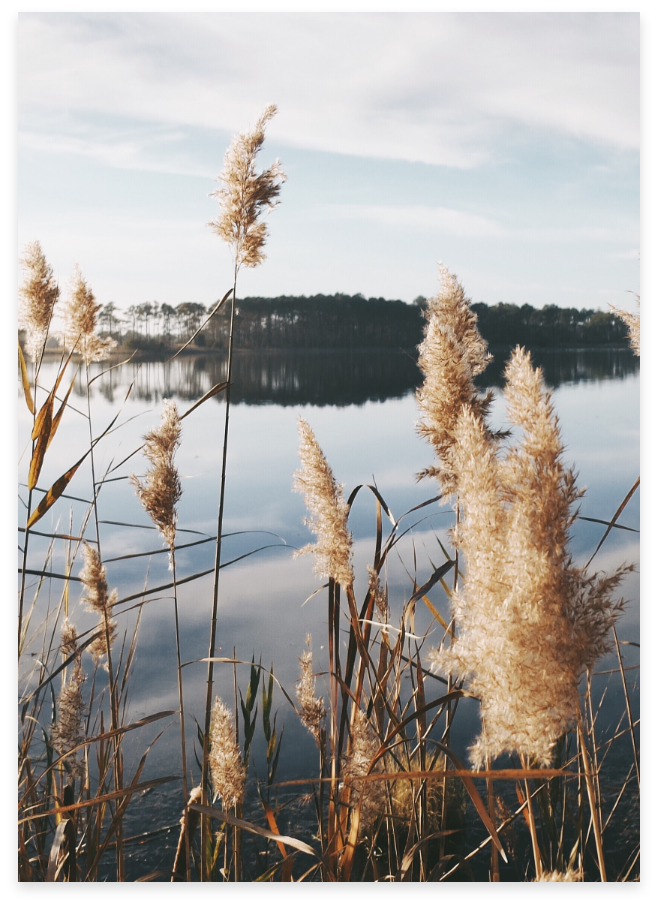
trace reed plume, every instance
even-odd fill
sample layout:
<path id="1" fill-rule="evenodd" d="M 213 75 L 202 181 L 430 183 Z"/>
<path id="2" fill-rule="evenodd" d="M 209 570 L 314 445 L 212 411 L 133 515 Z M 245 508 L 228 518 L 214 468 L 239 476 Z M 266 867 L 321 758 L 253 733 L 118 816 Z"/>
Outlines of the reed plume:
<path id="1" fill-rule="evenodd" d="M 296 695 L 299 707 L 299 713 L 302 723 L 312 734 L 319 746 L 326 716 L 326 708 L 322 697 L 315 698 L 316 680 L 313 674 L 313 660 L 311 646 L 311 638 L 310 633 L 307 637 L 307 649 L 299 658 L 301 667 L 300 674 L 300 679 L 296 686 Z"/>
<path id="2" fill-rule="evenodd" d="M 131 475 L 131 481 L 144 508 L 160 532 L 171 551 L 174 550 L 177 519 L 176 505 L 180 499 L 182 492 L 179 475 L 174 463 L 174 456 L 180 444 L 181 426 L 175 401 L 167 400 L 164 405 L 160 426 L 147 433 L 144 437 L 144 447 L 145 455 L 151 465 L 143 482 L 135 475 Z"/>
<path id="3" fill-rule="evenodd" d="M 240 751 L 235 738 L 235 731 L 232 712 L 217 696 L 211 714 L 209 763 L 211 778 L 216 797 L 221 798 L 225 809 L 234 808 L 243 797 L 246 774 Z"/>
<path id="4" fill-rule="evenodd" d="M 352 586 L 354 579 L 352 564 L 352 536 L 347 527 L 348 507 L 344 500 L 342 486 L 337 483 L 330 467 L 308 423 L 300 417 L 298 421 L 300 440 L 299 454 L 302 468 L 294 474 L 294 489 L 304 495 L 307 508 L 312 515 L 304 521 L 317 537 L 316 543 L 305 546 L 297 555 L 311 553 L 315 554 L 315 572 L 322 577 L 333 579 L 345 588 Z"/>
<path id="5" fill-rule="evenodd" d="M 83 549 L 84 567 L 80 574 L 80 578 L 83 584 L 83 593 L 81 597 L 81 603 L 87 605 L 87 610 L 96 614 L 101 618 L 103 633 L 88 647 L 97 665 L 102 658 L 108 656 L 108 642 L 111 647 L 116 637 L 117 623 L 112 617 L 112 609 L 118 598 L 117 588 L 108 594 L 108 585 L 106 577 L 106 570 L 97 551 L 85 542 Z"/>
<path id="6" fill-rule="evenodd" d="M 590 576 L 574 565 L 568 551 L 569 530 L 576 516 L 574 506 L 580 495 L 573 471 L 565 467 L 558 421 L 539 369 L 533 370 L 529 355 L 517 347 L 506 369 L 506 396 L 509 421 L 521 428 L 521 441 L 502 455 L 481 417 L 464 405 L 455 426 L 452 458 L 456 477 L 455 490 L 464 515 L 454 532 L 454 541 L 464 554 L 467 570 L 463 586 L 454 593 L 452 604 L 458 635 L 451 648 L 436 653 L 435 667 L 454 673 L 481 702 L 482 731 L 470 754 L 477 767 L 507 751 L 549 764 L 555 741 L 575 723 L 578 705 L 578 686 L 582 673 L 608 647 L 607 637 L 624 603 L 613 599 L 613 593 L 627 570 L 625 566 L 609 577 Z"/>
<path id="7" fill-rule="evenodd" d="M 640 357 L 640 299 L 638 295 L 637 299 L 638 305 L 637 314 L 623 310 L 611 305 L 610 308 L 627 326 L 629 330 L 628 337 L 631 347 L 635 355 Z"/>
<path id="8" fill-rule="evenodd" d="M 61 757 L 84 742 L 85 738 L 83 721 L 85 709 L 82 688 L 86 678 L 83 671 L 81 654 L 78 650 L 78 638 L 75 626 L 67 619 L 63 624 L 60 651 L 65 659 L 75 656 L 71 675 L 66 680 L 57 699 L 57 718 L 51 728 L 51 744 Z M 83 772 L 83 765 L 74 754 L 64 760 L 65 767 L 72 777 L 80 776 Z"/>
<path id="9" fill-rule="evenodd" d="M 535 879 L 536 882 L 581 882 L 584 880 L 582 870 L 572 869 L 568 869 L 564 872 L 555 871 L 551 872 L 544 872 Z"/>
<path id="10" fill-rule="evenodd" d="M 78 350 L 87 365 L 107 358 L 111 349 L 118 345 L 112 337 L 101 338 L 96 333 L 98 314 L 101 308 L 88 284 L 85 280 L 77 263 L 70 282 L 68 299 L 64 311 L 64 326 L 62 337 L 65 347 L 70 350 Z"/>
<path id="11" fill-rule="evenodd" d="M 266 126 L 278 110 L 275 105 L 268 105 L 253 129 L 234 137 L 225 157 L 223 169 L 217 181 L 224 184 L 211 195 L 219 202 L 220 215 L 208 225 L 230 246 L 234 259 L 236 273 L 242 265 L 252 268 L 262 263 L 266 257 L 263 250 L 268 234 L 267 225 L 260 220 L 263 213 L 277 206 L 281 187 L 287 178 L 279 160 L 260 173 L 256 173 L 256 157 L 264 142 Z"/>
<path id="12" fill-rule="evenodd" d="M 441 289 L 437 295 L 428 301 L 424 339 L 419 348 L 418 366 L 426 377 L 416 395 L 422 415 L 418 430 L 435 448 L 438 464 L 424 471 L 421 476 L 433 476 L 438 478 L 444 494 L 448 495 L 454 491 L 455 477 L 452 456 L 455 427 L 463 406 L 468 406 L 477 415 L 486 418 L 492 399 L 491 393 L 479 395 L 474 382 L 475 377 L 484 371 L 492 357 L 487 352 L 487 345 L 477 330 L 477 317 L 469 307 L 470 303 L 456 277 L 440 264 Z"/>
<path id="13" fill-rule="evenodd" d="M 389 611 L 386 594 L 382 588 L 380 578 L 378 572 L 371 565 L 367 565 L 367 569 L 369 580 L 369 591 L 374 599 L 376 610 L 379 617 L 383 623 L 388 623 Z"/>
<path id="14" fill-rule="evenodd" d="M 24 278 L 19 290 L 20 305 L 18 319 L 19 326 L 25 330 L 26 338 L 26 350 L 34 362 L 40 356 L 45 344 L 54 309 L 59 297 L 59 289 L 53 275 L 53 270 L 46 260 L 39 242 L 34 241 L 27 244 L 20 260 L 24 273 Z"/>
<path id="15" fill-rule="evenodd" d="M 354 808 L 359 801 L 363 789 L 359 822 L 362 829 L 366 830 L 371 827 L 378 816 L 384 811 L 386 803 L 385 783 L 379 782 L 365 782 L 365 790 L 363 778 L 369 774 L 381 773 L 383 769 L 382 759 L 376 763 L 373 769 L 369 771 L 370 765 L 380 748 L 380 743 L 364 712 L 359 709 L 354 714 L 350 734 L 350 747 L 344 759 L 342 777 L 345 784 L 350 790 L 350 803 Z"/>

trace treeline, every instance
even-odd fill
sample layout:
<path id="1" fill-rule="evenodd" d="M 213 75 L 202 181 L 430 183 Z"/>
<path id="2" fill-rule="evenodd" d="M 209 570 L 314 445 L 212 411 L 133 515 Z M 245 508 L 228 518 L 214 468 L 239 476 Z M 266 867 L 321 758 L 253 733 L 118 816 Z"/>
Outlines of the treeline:
<path id="1" fill-rule="evenodd" d="M 248 297 L 237 301 L 234 329 L 234 345 L 241 349 L 347 348 L 400 349 L 412 350 L 421 342 L 424 322 L 423 311 L 427 303 L 425 297 L 418 297 L 411 306 L 402 301 L 356 295 L 335 294 L 310 296 Z M 573 347 L 626 343 L 627 327 L 614 313 L 590 309 L 561 308 L 555 305 L 547 305 L 540 309 L 501 302 L 492 306 L 479 302 L 472 306 L 478 316 L 480 331 L 491 346 L 525 345 L 530 348 Z M 126 345 L 141 348 L 168 347 L 187 341 L 200 326 L 214 306 L 206 307 L 200 303 L 185 302 L 175 307 L 151 302 L 129 308 L 123 315 L 112 302 L 102 309 L 101 320 L 104 330 Z M 220 349 L 227 348 L 230 307 L 227 303 L 209 322 L 195 339 L 195 346 Z"/>

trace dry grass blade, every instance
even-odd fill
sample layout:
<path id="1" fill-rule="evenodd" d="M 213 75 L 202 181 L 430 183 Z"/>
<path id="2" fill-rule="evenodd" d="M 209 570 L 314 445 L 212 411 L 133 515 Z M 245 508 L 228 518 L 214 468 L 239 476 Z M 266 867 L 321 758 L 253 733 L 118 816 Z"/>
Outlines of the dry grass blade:
<path id="1" fill-rule="evenodd" d="M 635 533 L 640 533 L 639 529 L 632 528 L 615 522 L 609 522 L 605 520 L 591 517 L 586 517 L 578 514 L 577 519 L 579 520 L 603 525 L 621 530 L 624 530 Z"/>
<path id="2" fill-rule="evenodd" d="M 52 418 L 52 411 L 56 394 L 69 362 L 71 361 L 72 353 L 71 352 L 62 368 L 59 371 L 53 387 L 49 393 L 46 401 L 41 408 L 35 420 L 32 433 L 32 440 L 35 440 L 41 434 L 44 421 L 48 416 L 48 407 L 50 411 L 50 418 Z"/>
<path id="3" fill-rule="evenodd" d="M 421 586 L 411 597 L 407 605 L 409 607 L 426 595 L 428 591 L 455 566 L 456 560 L 448 560 L 438 568 L 434 572 L 428 581 Z"/>
<path id="4" fill-rule="evenodd" d="M 29 703 L 41 690 L 55 679 L 61 672 L 75 660 L 76 654 L 73 654 L 67 658 L 45 679 L 30 693 L 24 701 L 24 709 L 26 708 Z M 99 630 L 83 642 L 78 644 L 76 652 L 80 653 L 102 635 L 102 630 Z M 25 720 L 25 710 L 23 709 L 22 720 Z"/>
<path id="5" fill-rule="evenodd" d="M 56 481 L 41 500 L 31 515 L 26 525 L 27 530 L 37 523 L 61 496 L 77 471 L 88 455 L 88 451 L 68 470 Z"/>
<path id="6" fill-rule="evenodd" d="M 67 534 L 42 532 L 36 530 L 32 530 L 31 534 L 37 536 L 72 541 L 81 542 L 83 541 L 88 544 L 95 544 L 98 542 L 94 539 L 86 538 Z M 25 533 L 25 528 L 23 527 L 18 527 L 19 533 Z"/>
<path id="7" fill-rule="evenodd" d="M 141 598 L 145 593 L 151 595 L 161 591 L 173 588 L 173 581 L 151 589 L 146 592 L 141 592 L 130 595 L 120 599 L 116 603 L 117 605 L 126 603 L 137 598 Z M 285 544 L 274 544 L 270 545 L 266 545 L 232 559 L 221 564 L 220 569 L 224 569 L 228 566 L 240 561 L 266 549 L 278 547 L 289 547 Z M 178 586 L 195 580 L 214 572 L 214 567 L 181 579 L 177 579 L 176 584 Z"/>
<path id="8" fill-rule="evenodd" d="M 49 396 L 41 411 L 35 422 L 35 432 L 38 421 L 39 427 L 39 432 L 35 435 L 33 434 L 33 441 L 36 436 L 36 443 L 34 447 L 30 464 L 28 479 L 28 488 L 31 492 L 35 487 L 41 470 L 48 445 L 52 426 L 53 402 L 52 396 Z"/>
<path id="9" fill-rule="evenodd" d="M 29 379 L 27 373 L 27 369 L 23 353 L 19 342 L 18 347 L 18 354 L 21 373 L 21 377 L 26 403 L 31 414 L 34 415 L 36 411 L 34 402 L 32 397 Z"/>
<path id="10" fill-rule="evenodd" d="M 168 783 L 181 779 L 179 775 L 170 775 L 142 782 L 135 785 L 86 800 L 71 804 L 66 807 L 67 811 L 77 811 L 125 797 Z M 19 819 L 19 825 L 57 814 L 62 811 L 61 806 L 41 813 L 29 815 Z"/>
<path id="11" fill-rule="evenodd" d="M 89 386 L 91 386 L 94 382 L 110 372 L 124 365 L 129 363 L 134 357 L 137 353 L 137 350 L 134 351 L 130 357 L 123 361 L 115 364 L 99 373 L 89 380 Z"/>
<path id="12" fill-rule="evenodd" d="M 52 421 L 52 425 L 50 431 L 47 443 L 47 448 L 49 447 L 57 431 L 62 418 L 70 395 L 77 379 L 77 371 L 74 375 L 68 390 L 55 416 Z"/>
<path id="13" fill-rule="evenodd" d="M 53 882 L 64 880 L 72 882 L 77 880 L 76 862 L 75 829 L 74 822 L 70 819 L 64 819 L 58 824 L 49 856 L 46 881 Z"/>
<path id="14" fill-rule="evenodd" d="M 607 527 L 594 552 L 587 563 L 585 569 L 587 569 L 609 535 L 617 520 L 636 491 L 640 484 L 640 476 L 638 478 L 618 508 L 611 521 L 607 523 Z"/>
<path id="15" fill-rule="evenodd" d="M 298 850 L 314 857 L 321 861 L 321 857 L 313 848 L 302 841 L 286 835 L 277 834 L 216 808 L 195 803 L 190 808 L 210 817 L 213 817 L 221 821 Z"/>
<path id="16" fill-rule="evenodd" d="M 70 575 L 50 572 L 48 571 L 29 569 L 24 570 L 19 567 L 18 570 L 18 574 L 32 575 L 44 578 L 50 578 L 59 579 L 65 581 L 81 582 L 82 580 L 78 577 Z"/>
<path id="17" fill-rule="evenodd" d="M 179 417 L 181 421 L 194 411 L 206 401 L 217 395 L 228 387 L 228 381 L 222 381 L 217 384 L 192 405 L 184 414 Z"/>
<path id="18" fill-rule="evenodd" d="M 431 840 L 443 838 L 458 833 L 460 830 L 454 829 L 455 830 L 436 831 L 424 837 L 407 850 L 401 862 L 396 881 L 405 881 L 407 874 L 413 863 L 414 858 L 417 852 L 427 844 Z"/>
<path id="19" fill-rule="evenodd" d="M 226 292 L 224 296 L 188 340 L 167 362 L 171 362 L 187 348 L 194 340 L 198 334 L 202 331 L 212 318 L 226 302 L 233 292 L 233 287 Z"/>
<path id="20" fill-rule="evenodd" d="M 80 459 L 66 472 L 58 479 L 46 493 L 28 520 L 26 527 L 28 529 L 40 519 L 53 505 L 62 495 L 68 485 L 74 476 L 77 470 L 101 439 L 109 432 L 119 416 L 119 412 L 108 426 L 98 437 L 94 439 L 90 447 Z"/>

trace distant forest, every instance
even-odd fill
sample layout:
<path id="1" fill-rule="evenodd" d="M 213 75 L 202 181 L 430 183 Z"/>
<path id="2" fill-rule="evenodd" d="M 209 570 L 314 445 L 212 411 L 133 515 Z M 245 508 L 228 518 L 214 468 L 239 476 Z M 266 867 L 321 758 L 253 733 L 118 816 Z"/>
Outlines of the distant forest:
<path id="1" fill-rule="evenodd" d="M 426 298 L 418 297 L 411 306 L 400 300 L 334 294 L 310 296 L 248 297 L 237 301 L 234 331 L 237 349 L 336 349 L 414 349 L 422 340 Z M 491 346 L 502 347 L 520 344 L 533 348 L 555 348 L 626 344 L 627 327 L 614 313 L 590 309 L 561 308 L 555 305 L 547 305 L 540 309 L 501 302 L 491 306 L 481 302 L 471 305 L 478 316 L 479 330 Z M 103 307 L 100 318 L 103 331 L 127 346 L 143 349 L 171 348 L 188 340 L 199 327 L 212 309 L 198 303 L 184 302 L 177 306 L 147 302 L 121 313 L 113 302 Z M 227 302 L 195 339 L 195 347 L 222 349 L 227 347 L 230 307 Z"/>

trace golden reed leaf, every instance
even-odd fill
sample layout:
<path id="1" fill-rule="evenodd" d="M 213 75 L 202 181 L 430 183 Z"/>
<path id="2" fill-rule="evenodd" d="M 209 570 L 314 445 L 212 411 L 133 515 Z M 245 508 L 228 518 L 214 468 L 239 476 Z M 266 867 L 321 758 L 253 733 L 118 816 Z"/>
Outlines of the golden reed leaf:
<path id="1" fill-rule="evenodd" d="M 75 474 L 77 470 L 88 454 L 86 452 L 83 457 L 58 479 L 46 493 L 28 520 L 26 527 L 28 529 L 38 521 L 47 512 L 63 493 Z"/>
<path id="2" fill-rule="evenodd" d="M 52 425 L 49 436 L 46 449 L 49 447 L 56 433 L 64 413 L 64 411 L 73 388 L 77 377 L 77 371 L 72 380 L 69 388 L 63 400 L 61 405 L 52 421 Z"/>
<path id="3" fill-rule="evenodd" d="M 28 489 L 33 490 L 37 483 L 47 448 L 52 426 L 53 397 L 49 396 L 46 402 L 40 411 L 35 424 L 35 431 L 37 422 L 39 423 L 39 431 L 36 444 L 33 451 L 30 466 L 28 480 Z"/>
<path id="4" fill-rule="evenodd" d="M 31 414 L 34 415 L 36 410 L 32 397 L 26 365 L 22 350 L 19 343 L 18 348 L 18 352 L 22 382 L 26 403 Z"/>

